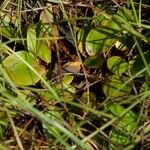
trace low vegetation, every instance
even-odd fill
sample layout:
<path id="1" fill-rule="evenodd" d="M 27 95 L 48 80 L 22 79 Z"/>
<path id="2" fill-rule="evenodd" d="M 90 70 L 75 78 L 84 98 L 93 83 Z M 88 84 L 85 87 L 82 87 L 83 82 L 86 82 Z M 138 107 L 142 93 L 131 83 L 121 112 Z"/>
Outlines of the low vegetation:
<path id="1" fill-rule="evenodd" d="M 0 150 L 16 149 L 23 150 L 34 149 L 69 150 L 73 149 L 80 150 L 119 150 L 150 149 L 150 111 L 149 113 L 150 105 L 149 99 L 150 93 L 150 27 L 150 2 L 147 0 L 102 0 L 92 1 L 88 0 L 82 1 L 44 0 L 29 0 L 25 1 L 19 0 L 2 0 L 0 3 L 0 103 Z"/>

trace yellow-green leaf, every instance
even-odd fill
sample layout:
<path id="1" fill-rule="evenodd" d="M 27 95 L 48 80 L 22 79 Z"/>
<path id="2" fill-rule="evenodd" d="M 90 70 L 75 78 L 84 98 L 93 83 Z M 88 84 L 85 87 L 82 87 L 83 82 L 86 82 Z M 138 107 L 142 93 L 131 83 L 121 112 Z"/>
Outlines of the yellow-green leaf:
<path id="1" fill-rule="evenodd" d="M 38 64 L 33 56 L 29 53 L 25 51 L 20 51 L 15 53 L 17 54 L 12 54 L 4 59 L 2 63 L 3 66 L 6 71 L 11 79 L 17 84 L 22 85 L 30 85 L 34 84 L 40 80 L 40 78 L 39 76 L 42 76 L 45 72 L 45 67 L 42 66 Z M 32 66 L 33 69 L 37 71 L 39 75 L 38 77 L 23 61 L 19 58 L 17 57 L 20 57 L 29 64 L 28 65 Z"/>
<path id="2" fill-rule="evenodd" d="M 122 78 L 115 75 L 111 75 L 113 76 L 110 76 L 108 80 L 104 83 L 103 88 L 103 92 L 104 92 L 106 96 L 110 97 L 115 98 L 127 95 L 131 92 L 132 86 L 133 85 L 129 84 L 125 85 L 125 81 L 127 80 L 120 79 Z"/>
<path id="3" fill-rule="evenodd" d="M 91 56 L 85 59 L 84 64 L 85 65 L 88 67 L 93 68 L 98 68 L 103 64 L 103 60 L 101 56 L 97 55 L 93 56 Z"/>
<path id="4" fill-rule="evenodd" d="M 128 63 L 126 62 L 125 61 L 122 57 L 118 56 L 114 56 L 110 57 L 107 61 L 107 66 L 109 70 L 115 74 L 120 76 L 124 73 L 125 73 L 128 68 Z"/>
<path id="5" fill-rule="evenodd" d="M 37 56 L 38 56 L 44 61 L 47 63 L 50 63 L 51 61 L 51 51 L 48 46 L 46 42 L 42 40 L 41 40 L 37 42 Z"/>
<path id="6" fill-rule="evenodd" d="M 131 111 L 129 111 L 122 117 L 116 122 L 116 125 L 121 129 L 123 130 L 120 130 L 114 127 L 112 129 L 110 132 L 109 136 L 114 143 L 123 147 L 124 146 L 126 146 L 132 142 L 131 138 L 133 138 L 125 133 L 127 132 L 129 133 L 133 133 L 137 127 L 137 116 L 134 112 L 130 110 Z M 117 103 L 113 103 L 111 102 L 106 105 L 107 110 L 115 117 L 120 117 L 120 114 L 124 112 L 125 110 L 125 108 Z M 115 150 L 116 149 L 114 145 L 110 143 L 109 145 L 109 149 L 111 150 Z M 125 130 L 124 131 L 124 132 L 121 131 Z"/>
<path id="7" fill-rule="evenodd" d="M 33 25 L 29 27 L 27 31 L 27 46 L 29 51 L 35 55 L 37 55 L 36 45 L 37 41 L 36 30 L 36 26 Z"/>
<path id="8" fill-rule="evenodd" d="M 79 43 L 78 47 L 80 52 L 84 54 L 85 53 L 84 50 L 90 56 L 95 56 L 93 55 L 99 54 L 99 55 L 104 51 L 106 51 L 110 49 L 117 40 L 118 38 L 118 34 L 120 31 L 120 27 L 114 22 L 110 20 L 106 19 L 104 19 L 98 27 L 91 27 L 91 28 L 86 26 L 78 32 L 78 39 Z"/>

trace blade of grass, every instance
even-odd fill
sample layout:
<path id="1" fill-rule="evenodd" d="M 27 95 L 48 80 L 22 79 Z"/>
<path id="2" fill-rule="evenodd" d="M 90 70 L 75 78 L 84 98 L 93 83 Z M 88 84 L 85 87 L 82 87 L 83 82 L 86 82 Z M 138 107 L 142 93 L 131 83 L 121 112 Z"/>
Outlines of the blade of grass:
<path id="1" fill-rule="evenodd" d="M 20 150 L 24 150 L 22 143 L 20 139 L 17 131 L 13 120 L 10 114 L 9 115 L 9 110 L 8 112 L 7 108 L 5 108 L 5 112 L 6 112 L 10 122 L 10 124 L 13 130 L 14 134 L 15 137 L 17 142 L 20 149 Z"/>
<path id="2" fill-rule="evenodd" d="M 86 88 L 88 95 L 87 99 L 87 103 L 89 103 L 90 99 L 89 94 L 90 93 L 89 88 L 89 82 L 87 76 L 86 70 L 83 63 L 82 59 L 77 47 L 76 34 L 74 34 L 73 30 L 69 21 L 67 22 L 72 36 L 76 50 L 77 55 L 79 60 L 81 64 L 81 66 L 83 69 L 83 71 L 85 79 L 86 84 Z M 64 15 L 66 20 L 68 20 L 68 17 L 63 4 L 62 1 L 63 0 L 59 0 L 60 2 L 61 9 Z"/>
<path id="3" fill-rule="evenodd" d="M 139 22 L 137 14 L 133 0 L 130 0 L 130 2 L 134 15 L 136 22 L 136 23 L 140 23 Z"/>
<path id="4" fill-rule="evenodd" d="M 123 18 L 120 19 L 120 16 L 116 15 L 113 16 L 113 18 L 105 12 L 100 12 L 100 14 L 101 14 L 108 19 L 113 21 L 118 25 L 129 32 L 130 33 L 138 38 L 143 40 L 144 42 L 148 43 L 149 41 L 145 36 L 141 34 L 132 27 L 130 23 L 129 25 L 130 22 L 127 21 L 123 22 L 121 21 Z"/>
<path id="5" fill-rule="evenodd" d="M 143 136 L 142 135 L 138 135 L 138 137 L 137 135 L 133 143 L 127 146 L 124 150 L 129 150 L 134 148 L 136 144 L 138 144 L 143 138 Z M 144 135 L 148 134 L 150 131 L 150 124 L 149 124 L 144 128 L 142 133 L 144 133 Z"/>
<path id="6" fill-rule="evenodd" d="M 125 108 L 127 109 L 123 111 L 120 115 L 120 117 L 115 117 L 99 128 L 86 137 L 82 140 L 83 143 L 94 137 L 94 136 L 105 129 L 111 125 L 120 118 L 124 116 L 126 113 L 132 109 L 142 101 L 146 99 L 145 98 L 149 95 L 149 91 L 144 93 L 143 92 L 143 97 L 142 97 L 138 100 L 136 101 L 127 108 Z M 77 147 L 75 145 L 74 144 L 73 148 Z"/>
<path id="7" fill-rule="evenodd" d="M 142 4 L 142 0 L 140 0 L 139 3 L 139 20 L 138 18 L 139 22 L 138 25 L 139 23 L 139 27 L 141 27 L 141 12 L 142 14 L 141 10 Z"/>
<path id="8" fill-rule="evenodd" d="M 133 37 L 134 40 L 136 44 L 136 46 L 139 52 L 144 64 L 147 69 L 147 72 L 150 78 L 150 69 L 148 64 L 145 58 L 141 47 L 140 46 L 138 41 L 136 37 Z"/>
<path id="9" fill-rule="evenodd" d="M 2 91 L 4 92 L 1 91 L 1 94 L 5 97 L 7 97 L 11 102 L 12 100 L 12 104 L 16 107 L 19 106 L 23 109 L 26 110 L 34 116 L 36 117 L 43 122 L 48 123 L 48 124 L 56 127 L 70 138 L 78 145 L 83 149 L 85 150 L 89 150 L 87 145 L 82 143 L 80 139 L 78 138 L 72 133 L 63 126 L 54 120 L 50 119 L 49 118 L 49 117 L 41 112 L 35 108 L 25 99 L 24 99 L 23 95 L 22 95 L 14 84 L 11 80 L 7 74 L 3 69 L 4 68 L 0 67 L 1 72 L 11 86 L 18 95 L 19 98 L 16 98 L 6 92 Z M 58 138 L 56 137 L 58 136 L 54 135 L 56 139 Z M 62 141 L 64 140 L 62 139 L 61 139 Z M 27 61 L 26 63 L 28 64 Z"/>
<path id="10" fill-rule="evenodd" d="M 6 47 L 7 46 L 3 44 L 4 47 L 8 48 L 6 49 L 8 50 L 18 58 L 32 71 L 37 75 L 49 90 L 57 101 L 60 101 L 60 98 L 57 93 L 46 81 L 47 80 L 45 80 L 40 76 L 42 75 L 38 75 L 40 74 L 27 62 L 21 57 L 17 54 L 11 49 L 7 47 Z"/>

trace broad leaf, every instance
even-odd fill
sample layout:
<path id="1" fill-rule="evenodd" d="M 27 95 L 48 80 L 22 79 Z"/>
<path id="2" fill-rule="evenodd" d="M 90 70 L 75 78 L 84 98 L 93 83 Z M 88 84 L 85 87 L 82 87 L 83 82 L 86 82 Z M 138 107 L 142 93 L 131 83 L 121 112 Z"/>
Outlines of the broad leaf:
<path id="1" fill-rule="evenodd" d="M 63 79 L 62 80 L 63 84 L 69 84 L 67 85 L 71 84 L 72 80 L 73 82 L 74 76 L 72 75 L 64 75 Z"/>
<path id="2" fill-rule="evenodd" d="M 18 51 L 20 52 L 16 52 L 16 54 L 12 54 L 4 59 L 2 63 L 4 68 L 10 77 L 16 84 L 23 85 L 30 85 L 34 84 L 40 80 L 40 79 L 25 63 L 19 58 L 17 56 L 21 57 L 27 63 L 33 67 L 39 74 L 39 76 L 42 76 L 44 74 L 45 70 L 45 68 L 37 63 L 35 59 L 31 54 L 26 52 L 27 51 Z"/>
<path id="3" fill-rule="evenodd" d="M 78 43 L 78 48 L 80 52 L 83 56 L 86 56 L 86 49 L 85 51 L 86 44 L 85 46 L 87 36 L 91 29 L 88 25 L 86 25 L 81 29 L 79 30 L 77 35 Z"/>
<path id="4" fill-rule="evenodd" d="M 130 67 L 131 74 L 134 75 L 136 74 L 146 67 L 140 55 L 137 55 L 131 59 L 129 63 Z M 148 53 L 143 53 L 146 61 L 149 66 L 150 64 L 150 60 L 149 57 L 150 59 L 150 54 Z M 138 76 L 142 76 L 146 75 L 146 72 L 145 72 L 142 74 Z"/>
<path id="5" fill-rule="evenodd" d="M 46 42 L 42 40 L 38 40 L 40 41 L 37 41 L 37 54 L 41 59 L 47 63 L 50 63 L 51 61 L 51 51 Z"/>
<path id="6" fill-rule="evenodd" d="M 47 41 L 42 40 L 37 38 L 36 27 L 37 26 L 33 26 L 33 25 L 29 27 L 27 33 L 27 42 L 28 50 L 36 57 L 38 57 L 47 63 L 50 63 L 51 61 L 51 50 L 49 48 L 47 43 L 45 42 Z"/>
<path id="7" fill-rule="evenodd" d="M 37 55 L 37 51 L 36 47 L 37 39 L 36 30 L 36 26 L 33 25 L 29 27 L 27 31 L 27 46 L 29 51 L 35 55 Z"/>
<path id="8" fill-rule="evenodd" d="M 103 88 L 103 92 L 104 92 L 106 96 L 113 98 L 121 97 L 127 95 L 131 92 L 132 86 L 133 85 L 129 84 L 125 85 L 125 81 L 127 81 L 122 79 L 122 78 L 115 75 L 111 75 L 113 76 L 110 76 L 108 80 L 104 83 Z"/>
<path id="9" fill-rule="evenodd" d="M 123 131 L 120 130 L 114 127 L 112 129 L 110 132 L 110 135 L 109 135 L 112 141 L 123 148 L 123 146 L 126 146 L 132 142 L 132 137 L 128 135 L 129 134 L 134 132 L 137 127 L 137 115 L 131 111 L 128 111 L 125 115 L 120 118 L 116 123 L 117 126 L 123 130 Z M 107 106 L 107 111 L 108 111 L 115 117 L 120 117 L 120 114 L 125 111 L 125 108 L 124 108 L 118 104 L 116 103 L 108 103 Z M 109 148 L 110 150 L 114 150 L 116 149 L 113 144 L 109 144 Z M 128 133 L 127 135 L 126 132 L 128 132 Z"/>
<path id="10" fill-rule="evenodd" d="M 100 67 L 103 63 L 103 60 L 101 56 L 97 55 L 93 56 L 91 56 L 85 59 L 84 64 L 85 65 L 91 68 L 96 68 Z"/>
<path id="11" fill-rule="evenodd" d="M 54 83 L 51 83 L 53 88 L 54 89 L 58 92 L 60 97 L 61 97 L 66 101 L 72 101 L 74 99 L 74 95 L 76 91 L 75 87 L 72 85 L 71 84 L 74 78 L 74 76 L 72 75 L 66 75 L 68 74 L 64 75 L 64 76 L 60 82 L 56 83 L 52 84 Z M 43 90 L 42 92 L 42 90 L 37 93 L 41 96 L 43 100 L 47 101 L 56 102 L 55 98 L 54 97 L 49 91 Z M 43 86 L 45 89 L 44 85 Z"/>
<path id="12" fill-rule="evenodd" d="M 84 92 L 81 97 L 80 100 L 82 102 L 88 106 L 94 108 L 97 106 L 97 103 L 95 94 L 93 92 L 87 93 L 89 92 Z"/>
<path id="13" fill-rule="evenodd" d="M 107 61 L 107 66 L 109 70 L 115 74 L 120 76 L 124 73 L 125 73 L 128 68 L 128 63 L 126 62 L 125 61 L 122 57 L 118 56 L 114 56 L 110 57 Z"/>
<path id="14" fill-rule="evenodd" d="M 101 26 L 95 27 L 91 27 L 91 28 L 86 25 L 85 28 L 81 29 L 78 34 L 78 38 L 79 42 L 78 49 L 79 47 L 80 52 L 84 53 L 85 50 L 87 54 L 91 56 L 98 54 L 100 55 L 103 51 L 106 51 L 110 49 L 117 40 L 118 38 L 118 34 L 120 31 L 120 29 L 118 25 L 112 21 L 107 19 L 103 19 L 103 20 L 100 25 Z"/>

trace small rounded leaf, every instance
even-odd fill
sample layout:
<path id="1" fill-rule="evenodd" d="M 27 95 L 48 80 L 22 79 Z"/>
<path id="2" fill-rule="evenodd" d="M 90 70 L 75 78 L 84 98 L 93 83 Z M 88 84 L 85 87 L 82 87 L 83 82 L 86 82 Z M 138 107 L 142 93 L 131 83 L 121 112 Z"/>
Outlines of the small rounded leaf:
<path id="1" fill-rule="evenodd" d="M 115 75 L 111 75 L 113 76 L 109 76 L 111 77 L 104 83 L 103 88 L 103 92 L 104 92 L 106 96 L 110 97 L 115 98 L 127 95 L 131 92 L 132 86 L 131 84 L 125 84 L 125 81 L 119 77 Z"/>
<path id="2" fill-rule="evenodd" d="M 71 73 L 79 73 L 81 68 L 81 65 L 79 61 L 75 61 L 77 62 L 69 62 L 64 65 L 64 70 Z"/>
<path id="3" fill-rule="evenodd" d="M 85 52 L 90 56 L 93 56 L 97 54 L 99 54 L 99 55 L 104 51 L 106 51 L 110 49 L 117 40 L 118 38 L 118 34 L 120 31 L 120 29 L 118 25 L 114 22 L 107 19 L 103 19 L 98 27 L 91 27 L 91 28 L 86 25 L 84 29 L 80 30 L 78 33 L 78 39 L 79 43 L 78 47 L 80 52 L 81 52 L 84 56 Z"/>
<path id="4" fill-rule="evenodd" d="M 115 74 L 120 76 L 124 73 L 125 73 L 128 68 L 128 63 L 126 62 L 125 61 L 122 57 L 118 56 L 114 56 L 110 57 L 107 61 L 107 66 L 110 71 Z"/>
<path id="5" fill-rule="evenodd" d="M 91 30 L 88 35 L 86 41 L 86 52 L 91 56 L 95 55 L 97 53 L 101 54 L 102 50 L 102 46 L 103 46 L 104 39 L 106 39 L 107 35 L 103 33 L 102 33 L 100 29 L 91 29 Z"/>

